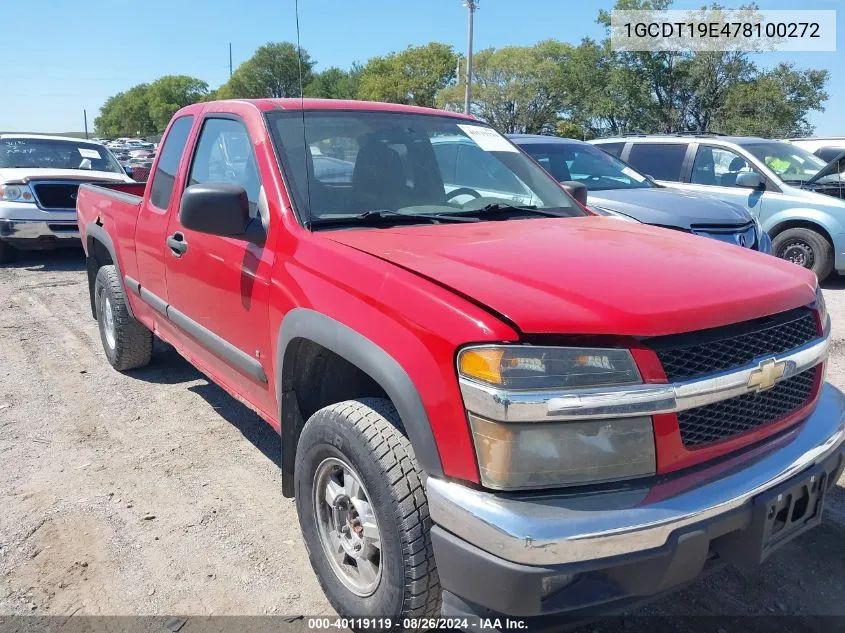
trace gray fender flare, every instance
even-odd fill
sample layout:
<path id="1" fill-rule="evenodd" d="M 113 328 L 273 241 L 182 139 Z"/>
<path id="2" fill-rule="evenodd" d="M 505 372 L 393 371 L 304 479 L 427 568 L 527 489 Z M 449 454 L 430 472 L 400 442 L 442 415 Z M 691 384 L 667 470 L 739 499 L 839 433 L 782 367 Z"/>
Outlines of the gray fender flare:
<path id="1" fill-rule="evenodd" d="M 89 274 L 89 289 L 91 301 L 92 314 L 96 320 L 96 312 L 94 304 L 94 280 L 96 276 L 96 270 L 91 267 L 92 256 L 90 250 L 87 240 L 93 240 L 101 243 L 109 253 L 113 264 L 117 269 L 121 280 L 121 284 L 124 285 L 123 276 L 112 239 L 103 227 L 95 222 L 91 222 L 86 225 L 86 232 L 87 238 L 84 246 L 86 253 L 86 264 Z M 125 303 L 130 316 L 134 319 L 135 318 L 128 299 Z M 126 294 L 124 286 L 124 294 Z"/>
<path id="2" fill-rule="evenodd" d="M 323 346 L 351 363 L 370 376 L 386 393 L 397 409 L 419 465 L 429 475 L 442 477 L 443 473 L 439 453 L 430 423 L 421 398 L 412 380 L 396 360 L 375 343 L 354 330 L 323 314 L 306 308 L 295 308 L 284 316 L 278 336 L 275 387 L 278 401 L 284 409 L 283 399 L 284 359 L 289 344 L 296 339 L 306 339 Z M 284 463 L 286 453 L 285 440 L 285 414 L 283 410 L 282 415 L 282 452 Z"/>

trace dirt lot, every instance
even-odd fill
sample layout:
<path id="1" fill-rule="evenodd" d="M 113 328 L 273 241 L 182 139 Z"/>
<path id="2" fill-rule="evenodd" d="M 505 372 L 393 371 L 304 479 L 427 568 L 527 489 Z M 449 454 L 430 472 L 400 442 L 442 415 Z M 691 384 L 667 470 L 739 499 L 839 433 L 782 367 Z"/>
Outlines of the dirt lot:
<path id="1" fill-rule="evenodd" d="M 167 347 L 158 348 L 151 366 L 124 376 L 110 369 L 103 355 L 95 322 L 90 317 L 81 251 L 29 255 L 0 272 L 0 614 L 108 615 L 127 614 L 315 615 L 331 613 L 308 564 L 292 502 L 280 496 L 279 439 L 269 426 L 210 382 Z M 748 571 L 729 569 L 638 612 L 648 614 L 845 614 L 845 481 L 840 481 L 829 501 L 825 524 L 773 556 L 760 570 Z M 838 279 L 825 285 L 835 339 L 828 380 L 845 389 L 845 281 Z M 655 628 L 634 622 L 625 629 Z M 784 631 L 795 629 L 788 619 L 783 621 Z"/>

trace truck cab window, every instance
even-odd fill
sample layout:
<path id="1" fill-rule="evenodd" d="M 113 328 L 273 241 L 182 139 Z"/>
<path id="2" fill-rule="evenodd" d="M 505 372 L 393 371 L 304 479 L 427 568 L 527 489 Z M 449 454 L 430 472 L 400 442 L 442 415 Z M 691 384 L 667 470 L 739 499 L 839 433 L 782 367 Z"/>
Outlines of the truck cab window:
<path id="1" fill-rule="evenodd" d="M 260 194 L 261 183 L 254 154 L 245 125 L 241 122 L 233 119 L 210 118 L 204 122 L 197 144 L 188 181 L 188 185 L 210 182 L 221 182 L 241 185 L 247 193 L 251 217 L 257 217 L 257 207 Z"/>
<path id="2" fill-rule="evenodd" d="M 167 209 L 169 204 L 180 160 L 185 148 L 189 134 L 193 126 L 194 116 L 184 116 L 174 121 L 161 149 L 161 153 L 151 185 L 150 196 L 150 202 L 159 209 Z"/>

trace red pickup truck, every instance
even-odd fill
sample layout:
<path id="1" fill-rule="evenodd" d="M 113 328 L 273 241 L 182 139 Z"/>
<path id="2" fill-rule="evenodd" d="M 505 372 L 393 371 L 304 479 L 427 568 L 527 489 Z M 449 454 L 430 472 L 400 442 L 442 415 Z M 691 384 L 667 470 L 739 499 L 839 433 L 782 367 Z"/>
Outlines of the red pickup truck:
<path id="1" fill-rule="evenodd" d="M 727 563 L 758 563 L 777 547 L 820 522 L 824 498 L 843 470 L 844 396 L 824 381 L 830 322 L 814 274 L 784 261 L 688 234 L 595 216 L 505 138 L 472 117 L 427 109 L 365 102 L 269 99 L 202 103 L 181 109 L 170 123 L 147 185 L 81 186 L 77 217 L 86 251 L 91 306 L 109 363 L 123 372 L 149 363 L 154 335 L 165 341 L 281 433 L 283 494 L 294 497 L 313 568 L 339 614 L 382 618 L 353 627 L 418 628 L 434 616 L 512 615 L 535 621 L 618 609 L 692 580 Z"/>

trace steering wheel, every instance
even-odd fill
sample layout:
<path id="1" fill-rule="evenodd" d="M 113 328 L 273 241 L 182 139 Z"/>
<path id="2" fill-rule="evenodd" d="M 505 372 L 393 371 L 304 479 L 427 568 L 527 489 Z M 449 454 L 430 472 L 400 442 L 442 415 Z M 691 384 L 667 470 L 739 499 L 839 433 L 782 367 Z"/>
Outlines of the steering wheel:
<path id="1" fill-rule="evenodd" d="M 446 194 L 444 201 L 445 200 L 447 202 L 458 196 L 463 195 L 469 195 L 475 198 L 480 198 L 482 197 L 480 193 L 473 189 L 468 187 L 460 187 Z"/>

